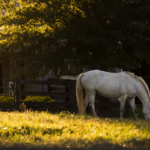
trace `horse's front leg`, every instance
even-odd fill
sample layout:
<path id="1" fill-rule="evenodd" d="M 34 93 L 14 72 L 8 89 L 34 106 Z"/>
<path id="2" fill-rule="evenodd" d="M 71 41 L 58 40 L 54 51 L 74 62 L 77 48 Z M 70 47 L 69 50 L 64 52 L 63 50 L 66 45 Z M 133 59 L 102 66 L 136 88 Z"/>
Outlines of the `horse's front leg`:
<path id="1" fill-rule="evenodd" d="M 135 103 L 135 99 L 133 98 L 129 99 L 128 100 L 128 101 L 132 109 L 135 116 L 136 120 L 140 120 L 139 119 L 136 106 Z"/>
<path id="2" fill-rule="evenodd" d="M 125 104 L 127 96 L 128 95 L 122 95 L 124 96 L 120 97 L 120 119 L 121 119 L 125 118 L 123 116 L 125 108 Z"/>

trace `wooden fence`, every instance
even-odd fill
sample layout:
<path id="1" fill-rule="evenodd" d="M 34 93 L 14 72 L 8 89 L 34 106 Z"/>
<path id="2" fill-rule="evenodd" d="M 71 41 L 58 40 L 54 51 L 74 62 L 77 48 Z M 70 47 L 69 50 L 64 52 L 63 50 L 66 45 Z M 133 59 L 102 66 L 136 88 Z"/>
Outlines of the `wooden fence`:
<path id="1" fill-rule="evenodd" d="M 45 106 L 55 107 L 62 106 L 70 106 L 76 109 L 77 105 L 76 103 L 75 88 L 76 81 L 72 80 L 55 80 L 47 81 L 29 80 L 22 80 L 18 78 L 16 84 L 17 85 L 16 87 L 17 105 L 17 109 L 19 108 L 19 104 L 20 106 L 22 102 L 23 103 L 27 106 L 32 106 L 36 105 Z M 49 96 L 53 98 L 54 99 L 56 99 L 55 102 L 25 102 L 21 101 L 21 97 L 24 97 L 29 95 L 39 96 Z M 47 85 L 48 89 L 49 89 L 48 92 L 27 91 L 23 88 L 25 84 Z M 57 89 L 59 88 L 63 90 L 53 90 L 52 91 L 52 86 L 54 85 L 57 86 Z M 69 92 L 68 87 L 73 87 L 72 91 L 70 91 Z M 70 101 L 68 100 L 69 98 L 71 99 Z M 59 97 L 59 101 L 57 100 Z"/>
<path id="2" fill-rule="evenodd" d="M 3 92 L 0 96 L 5 96 L 12 97 L 14 100 L 13 104 L 13 108 L 9 109 L 10 111 L 15 109 L 19 110 L 19 106 L 23 103 L 28 107 L 32 107 L 36 106 L 53 108 L 57 109 L 58 107 L 62 107 L 66 109 L 67 108 L 71 108 L 74 112 L 78 112 L 77 104 L 75 92 L 76 82 L 75 80 L 59 80 L 57 79 L 48 81 L 28 80 L 24 80 L 17 78 L 16 82 L 15 84 L 12 80 L 6 79 L 0 79 L 1 80 L 9 85 L 10 86 L 0 87 L 0 88 Z M 102 97 L 101 97 L 97 94 L 96 93 L 95 104 L 95 108 L 97 112 L 99 115 L 108 117 L 113 115 L 114 112 L 111 111 L 111 108 L 120 108 L 120 104 L 119 101 L 113 102 L 107 100 L 107 102 L 102 101 Z M 56 102 L 35 102 L 23 101 L 23 99 L 29 95 L 32 96 L 50 96 Z M 32 88 L 26 88 L 25 89 L 26 85 L 35 85 L 39 86 L 42 85 L 47 86 L 48 91 L 47 92 L 37 91 L 33 91 L 32 86 L 29 86 Z M 0 102 L 0 109 L 4 104 L 7 106 L 12 106 L 12 103 L 6 102 Z M 126 117 L 129 116 L 129 106 L 130 105 L 126 104 Z M 107 112 L 101 112 L 102 108 L 103 109 L 107 110 Z M 117 115 L 119 118 L 119 112 L 118 110 Z M 97 111 L 100 110 L 100 112 Z"/>
<path id="3" fill-rule="evenodd" d="M 40 106 L 51 107 L 56 107 L 54 108 L 61 107 L 69 107 L 73 108 L 74 112 L 78 112 L 77 104 L 76 100 L 75 89 L 76 81 L 74 80 L 59 80 L 57 79 L 48 81 L 28 80 L 23 80 L 18 78 L 16 81 L 16 83 L 13 83 L 13 81 L 9 79 L 4 79 L 0 78 L 1 83 L 0 90 L 0 96 L 6 96 L 13 97 L 14 99 L 14 103 L 15 109 L 17 109 L 18 110 L 20 105 L 23 103 L 25 103 L 26 106 L 30 106 L 31 107 L 36 105 Z M 104 102 L 101 101 L 101 97 L 96 96 L 95 106 L 96 110 L 97 111 L 102 109 L 100 108 L 104 108 L 108 110 L 108 117 L 109 116 L 111 116 L 112 111 L 109 111 L 112 108 L 120 108 L 120 102 L 118 101 L 114 102 L 110 101 Z M 49 96 L 53 99 L 56 101 L 54 102 L 23 102 L 22 99 L 29 95 L 40 96 Z M 42 85 L 47 86 L 48 90 L 47 92 L 37 91 L 33 91 L 32 86 L 30 86 L 30 88 L 25 89 L 24 87 L 27 85 Z M 126 115 L 124 116 L 128 116 L 130 115 L 129 110 L 129 105 L 130 104 L 126 103 Z M 147 80 L 150 76 L 143 76 L 149 87 L 150 85 L 150 84 L 149 80 Z M 4 105 L 9 106 L 9 103 L 7 102 L 0 102 L 0 111 L 1 109 L 1 105 Z M 136 98 L 136 104 L 142 106 L 140 101 Z M 103 114 L 101 111 L 100 114 Z M 15 102 L 15 98 L 16 96 L 16 100 Z M 12 106 L 12 102 L 10 105 Z"/>
<path id="4" fill-rule="evenodd" d="M 16 94 L 17 98 L 16 103 L 16 108 L 19 109 L 19 107 L 23 102 L 26 106 L 30 106 L 31 107 L 36 105 L 50 107 L 63 107 L 61 106 L 68 107 L 72 107 L 74 111 L 74 112 L 78 112 L 76 97 L 75 93 L 75 89 L 76 81 L 74 80 L 53 80 L 47 81 L 29 80 L 23 80 L 18 78 L 16 84 Z M 22 97 L 29 96 L 27 95 L 42 96 L 49 96 L 56 100 L 54 101 L 56 102 L 25 102 L 21 101 Z M 103 107 L 107 108 L 105 109 L 114 107 L 120 108 L 120 104 L 119 101 L 113 102 L 101 102 L 96 95 L 95 107 L 97 111 Z M 47 89 L 49 89 L 48 92 L 42 92 L 26 91 L 23 87 L 27 84 L 45 85 L 50 88 Z M 129 106 L 127 102 L 126 107 L 125 117 L 129 116 Z M 54 85 L 58 87 L 57 88 L 56 90 L 52 90 L 52 88 Z M 64 90 L 58 90 L 58 89 L 60 87 Z M 109 112 L 109 116 L 112 112 Z M 60 99 L 57 101 L 58 97 Z M 119 115 L 119 112 L 118 113 Z"/>

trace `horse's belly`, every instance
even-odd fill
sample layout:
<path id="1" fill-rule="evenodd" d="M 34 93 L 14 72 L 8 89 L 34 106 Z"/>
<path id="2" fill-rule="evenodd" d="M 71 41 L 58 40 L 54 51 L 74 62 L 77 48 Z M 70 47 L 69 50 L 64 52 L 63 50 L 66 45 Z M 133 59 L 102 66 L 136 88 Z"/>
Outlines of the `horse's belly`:
<path id="1" fill-rule="evenodd" d="M 118 98 L 121 97 L 117 94 L 115 94 L 103 93 L 98 92 L 100 95 L 106 98 L 110 98 L 110 99 L 114 98 Z"/>
<path id="2" fill-rule="evenodd" d="M 96 91 L 102 96 L 108 98 L 116 98 L 120 97 L 119 92 L 120 91 L 115 89 L 111 88 L 113 89 L 107 89 L 103 88 Z"/>

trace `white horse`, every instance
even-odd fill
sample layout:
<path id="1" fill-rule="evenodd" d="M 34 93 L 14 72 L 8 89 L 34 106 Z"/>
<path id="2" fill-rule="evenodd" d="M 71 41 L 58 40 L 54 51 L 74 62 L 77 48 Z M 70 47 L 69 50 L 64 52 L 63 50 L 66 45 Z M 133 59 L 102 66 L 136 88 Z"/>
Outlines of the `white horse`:
<path id="1" fill-rule="evenodd" d="M 143 111 L 144 115 L 147 120 L 150 120 L 150 96 L 148 87 L 144 80 L 140 77 L 135 76 L 134 74 L 129 72 L 111 73 L 103 71 L 97 70 L 93 70 L 85 73 L 81 73 L 78 77 L 76 85 L 76 96 L 79 110 L 80 114 L 84 114 L 85 111 L 88 103 L 90 102 L 90 103 L 92 107 L 92 112 L 94 116 L 97 116 L 95 109 L 94 103 L 95 99 L 95 95 L 96 91 L 102 96 L 106 97 L 107 98 L 120 98 L 120 118 L 123 118 L 124 108 L 126 100 L 128 100 L 131 107 L 135 115 L 135 117 L 138 121 L 138 117 L 137 110 L 135 104 L 135 97 L 137 96 L 141 101 L 143 105 Z M 83 102 L 83 89 L 84 87 L 86 94 L 85 99 Z"/>

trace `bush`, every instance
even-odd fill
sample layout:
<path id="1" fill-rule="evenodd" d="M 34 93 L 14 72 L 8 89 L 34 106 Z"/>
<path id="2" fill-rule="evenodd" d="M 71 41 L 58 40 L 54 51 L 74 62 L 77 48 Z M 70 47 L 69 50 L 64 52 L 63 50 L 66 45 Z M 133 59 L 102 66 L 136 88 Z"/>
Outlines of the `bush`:
<path id="1" fill-rule="evenodd" d="M 28 101 L 35 102 L 54 102 L 56 101 L 52 100 L 50 96 L 27 96 L 24 100 L 20 100 L 24 102 L 30 102 Z"/>
<path id="2" fill-rule="evenodd" d="M 50 96 L 27 96 L 24 100 L 20 100 L 24 102 L 30 102 L 28 101 L 33 102 L 55 102 L 55 100 L 52 100 Z M 13 103 L 14 101 L 14 97 L 12 97 L 8 96 L 10 95 L 6 96 L 2 94 L 0 96 L 0 102 L 4 102 Z"/>
<path id="3" fill-rule="evenodd" d="M 1 103 L 0 104 L 0 109 L 11 109 L 15 107 L 14 102 L 14 97 L 11 97 L 8 95 L 1 94 L 0 97 L 0 102 L 6 102 L 9 104 Z M 28 96 L 23 100 L 20 101 L 23 102 L 54 102 L 56 101 L 52 100 L 50 96 Z M 19 107 L 22 109 L 23 106 Z M 36 107 L 37 109 L 37 106 L 33 106 Z M 15 99 L 16 101 L 16 96 Z"/>
<path id="4" fill-rule="evenodd" d="M 8 96 L 10 95 L 6 96 L 3 94 L 1 94 L 0 97 L 0 102 L 4 102 L 13 103 L 14 101 L 14 97 L 12 97 Z"/>

